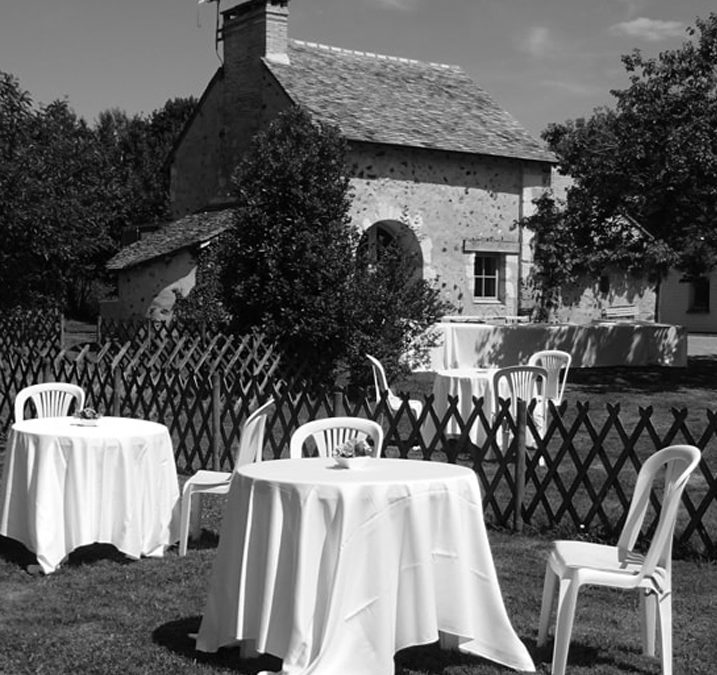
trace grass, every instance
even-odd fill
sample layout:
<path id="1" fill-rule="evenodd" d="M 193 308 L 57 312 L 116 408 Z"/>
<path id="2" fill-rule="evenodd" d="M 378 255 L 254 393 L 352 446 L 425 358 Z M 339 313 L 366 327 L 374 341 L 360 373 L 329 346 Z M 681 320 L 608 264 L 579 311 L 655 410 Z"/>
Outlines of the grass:
<path id="1" fill-rule="evenodd" d="M 205 500 L 208 506 L 203 516 L 203 539 L 182 559 L 171 549 L 164 558 L 128 562 L 110 546 L 95 546 L 77 551 L 56 573 L 47 576 L 27 574 L 24 567 L 30 558 L 23 548 L 0 538 L 0 674 L 51 673 L 229 673 L 252 675 L 263 669 L 278 669 L 281 663 L 272 657 L 242 661 L 236 649 L 226 648 L 213 655 L 196 653 L 189 633 L 197 631 L 211 571 L 223 498 L 216 497 Z M 660 673 L 659 661 L 640 654 L 636 595 L 603 589 L 587 589 L 581 593 L 569 661 L 569 673 Z M 676 560 L 674 570 L 674 672 L 695 675 L 713 673 L 717 657 L 714 628 L 717 611 L 717 565 Z M 506 607 L 515 629 L 532 654 L 539 673 L 549 673 L 550 648 L 539 650 L 535 644 L 547 539 L 490 531 L 489 537 Z M 440 651 L 435 644 L 406 649 L 396 655 L 396 675 L 488 675 L 513 671 L 475 657 Z"/>
<path id="2" fill-rule="evenodd" d="M 203 540 L 182 559 L 171 549 L 164 558 L 129 562 L 111 546 L 95 546 L 76 551 L 56 573 L 48 576 L 28 574 L 27 567 L 34 557 L 13 541 L 0 537 L 0 674 L 51 673 L 227 673 L 252 675 L 263 669 L 277 670 L 281 663 L 272 657 L 242 661 L 236 649 L 224 649 L 213 655 L 198 654 L 188 634 L 198 629 L 215 552 L 224 499 L 216 497 L 205 500 Z M 674 407 L 685 408 L 704 417 L 704 409 L 714 409 L 717 360 L 692 358 L 686 370 L 670 371 L 631 369 L 574 372 L 565 393 L 568 400 L 590 401 L 591 409 L 604 409 L 606 403 L 620 403 L 627 415 L 640 406 L 653 405 L 659 415 Z M 569 674 L 660 673 L 659 660 L 641 656 L 635 594 L 603 589 L 586 589 L 581 593 L 568 663 Z M 717 663 L 717 564 L 692 559 L 674 561 L 674 598 L 673 615 L 674 673 L 689 675 L 712 674 Z M 549 673 L 550 649 L 536 649 L 537 626 L 548 538 L 521 536 L 490 529 L 489 536 L 504 599 L 513 626 L 530 651 L 540 674 Z M 396 675 L 483 675 L 513 672 L 475 657 L 442 652 L 434 644 L 406 649 L 396 655 Z M 416 392 L 431 385 L 419 378 L 410 385 Z"/>

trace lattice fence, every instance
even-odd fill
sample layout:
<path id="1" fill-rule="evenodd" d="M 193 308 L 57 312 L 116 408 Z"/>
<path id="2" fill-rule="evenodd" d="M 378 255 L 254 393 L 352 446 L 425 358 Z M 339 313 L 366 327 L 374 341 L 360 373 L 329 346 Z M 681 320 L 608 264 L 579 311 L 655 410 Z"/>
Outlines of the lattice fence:
<path id="1" fill-rule="evenodd" d="M 41 340 L 33 350 L 7 349 L 0 353 L 0 421 L 5 432 L 11 423 L 14 396 L 24 385 L 45 380 L 77 381 L 88 393 L 87 403 L 109 414 L 156 420 L 168 425 L 173 439 L 178 470 L 187 473 L 206 467 L 229 470 L 239 441 L 239 430 L 249 411 L 272 394 L 277 400 L 277 407 L 267 424 L 266 458 L 287 456 L 289 438 L 298 425 L 308 420 L 342 413 L 381 420 L 385 431 L 384 455 L 461 463 L 474 469 L 482 486 L 486 519 L 498 526 L 564 530 L 615 539 L 624 520 L 637 473 L 644 459 L 667 444 L 690 443 L 702 448 L 703 459 L 685 491 L 676 533 L 678 545 L 716 560 L 717 556 L 717 412 L 707 410 L 703 415 L 675 409 L 668 415 L 656 416 L 651 408 L 640 409 L 637 422 L 626 428 L 617 405 L 599 411 L 582 402 L 551 409 L 542 432 L 528 414 L 525 422 L 512 419 L 508 408 L 501 409 L 495 419 L 485 418 L 481 401 L 476 400 L 469 418 L 461 419 L 457 399 L 450 399 L 445 413 L 435 413 L 432 395 L 425 397 L 423 411 L 416 420 L 405 396 L 400 410 L 393 412 L 384 399 L 375 404 L 362 395 L 350 397 L 343 391 L 312 394 L 300 386 L 289 386 L 274 377 L 278 357 L 257 337 L 227 345 L 210 339 L 210 355 L 203 359 L 182 337 L 153 336 L 71 358 L 61 351 L 52 357 L 52 347 Z M 486 439 L 479 447 L 471 442 L 473 425 L 480 426 Z M 537 438 L 527 450 L 524 466 L 519 464 L 521 440 Z M 501 441 L 505 423 L 513 440 L 506 448 Z M 660 494 L 652 497 L 653 506 L 659 507 Z M 452 436 L 446 430 L 457 428 L 461 433 Z M 243 348 L 250 354 L 237 357 Z M 155 347 L 141 348 L 147 341 Z"/>

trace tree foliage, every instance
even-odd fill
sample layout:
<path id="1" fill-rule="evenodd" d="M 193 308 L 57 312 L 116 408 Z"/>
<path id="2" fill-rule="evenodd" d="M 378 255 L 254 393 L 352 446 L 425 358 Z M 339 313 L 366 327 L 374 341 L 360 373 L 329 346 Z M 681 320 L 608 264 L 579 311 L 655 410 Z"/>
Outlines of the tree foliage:
<path id="1" fill-rule="evenodd" d="M 168 178 L 162 168 L 167 153 L 193 105 L 193 100 L 173 100 L 147 118 L 129 118 L 119 111 L 102 113 L 96 127 L 91 127 L 74 113 L 66 101 L 56 101 L 44 106 L 35 106 L 30 96 L 12 75 L 0 72 L 0 257 L 0 307 L 31 307 L 44 304 L 58 305 L 73 315 L 87 311 L 97 281 L 105 279 L 104 265 L 120 245 L 122 230 L 128 226 L 157 221 L 168 216 Z"/>
<path id="2" fill-rule="evenodd" d="M 122 110 L 112 109 L 101 112 L 95 128 L 100 144 L 115 172 L 114 177 L 123 196 L 119 203 L 112 236 L 119 243 L 122 227 L 156 224 L 169 219 L 169 174 L 166 168 L 167 156 L 185 123 L 196 106 L 196 100 L 192 97 L 184 99 L 178 98 L 167 101 L 164 106 L 148 115 L 129 115 Z"/>
<path id="3" fill-rule="evenodd" d="M 610 92 L 616 97 L 615 109 L 597 109 L 591 118 L 550 125 L 542 135 L 559 159 L 561 172 L 574 179 L 565 204 L 540 203 L 537 213 L 523 223 L 535 231 L 536 284 L 565 280 L 580 272 L 597 272 L 609 261 L 628 270 L 660 276 L 672 264 L 695 276 L 713 268 L 717 260 L 717 14 L 711 14 L 687 30 L 690 38 L 678 49 L 662 52 L 655 58 L 646 58 L 638 49 L 621 58 L 631 80 L 627 89 Z M 636 229 L 619 216 L 630 216 L 648 233 L 648 237 L 635 237 Z M 565 262 L 555 280 L 546 267 L 555 263 L 556 254 Z"/>
<path id="4" fill-rule="evenodd" d="M 0 153 L 0 266 L 1 304 L 6 307 L 49 302 L 65 304 L 74 290 L 83 286 L 96 274 L 98 267 L 111 249 L 106 227 L 108 218 L 105 177 L 109 170 L 104 156 L 98 151 L 91 129 L 63 102 L 57 101 L 36 111 L 29 96 L 12 76 L 3 74 L 0 86 L 0 126 L 3 130 Z"/>
<path id="5" fill-rule="evenodd" d="M 304 365 L 309 375 L 325 379 L 340 356 L 346 339 L 346 302 L 353 265 L 353 250 L 357 235 L 349 220 L 349 185 L 343 165 L 345 142 L 335 129 L 313 122 L 306 112 L 296 107 L 279 116 L 265 131 L 259 133 L 234 175 L 237 204 L 237 220 L 227 244 L 223 277 L 227 306 L 233 315 L 233 328 L 241 334 L 257 327 L 278 344 L 290 363 Z"/>
<path id="6" fill-rule="evenodd" d="M 371 354 L 381 361 L 390 380 L 406 373 L 412 365 L 425 365 L 426 351 L 437 344 L 438 336 L 433 328 L 443 315 L 456 311 L 451 304 L 441 298 L 439 290 L 421 277 L 417 272 L 414 261 L 394 242 L 381 250 L 376 260 L 358 258 L 350 302 L 352 331 L 348 341 L 345 360 L 350 379 L 353 384 L 366 385 L 372 381 L 371 371 L 367 367 L 366 353 Z"/>
<path id="7" fill-rule="evenodd" d="M 348 367 L 352 381 L 365 381 L 369 370 L 364 351 L 391 356 L 393 365 L 406 346 L 415 342 L 446 308 L 426 282 L 401 275 L 406 265 L 396 255 L 388 253 L 370 268 L 357 258 L 358 230 L 350 223 L 350 184 L 345 164 L 346 143 L 335 128 L 315 121 L 301 108 L 292 108 L 282 114 L 256 137 L 252 147 L 239 166 L 234 177 L 237 200 L 236 221 L 222 249 L 219 277 L 224 294 L 223 307 L 230 312 L 232 329 L 241 334 L 258 329 L 278 344 L 288 363 L 317 384 L 332 382 L 343 367 Z M 209 302 L 193 303 L 200 314 Z"/>

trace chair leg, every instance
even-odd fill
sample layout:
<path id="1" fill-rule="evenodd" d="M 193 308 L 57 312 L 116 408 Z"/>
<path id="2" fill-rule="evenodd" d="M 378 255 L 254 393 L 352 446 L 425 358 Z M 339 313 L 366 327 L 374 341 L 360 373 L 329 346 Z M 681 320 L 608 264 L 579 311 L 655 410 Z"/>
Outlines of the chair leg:
<path id="1" fill-rule="evenodd" d="M 537 646 L 541 647 L 546 644 L 550 620 L 554 603 L 557 576 L 552 570 L 549 564 L 546 564 L 545 574 L 541 607 L 537 642 Z"/>
<path id="2" fill-rule="evenodd" d="M 185 556 L 187 552 L 188 540 L 190 537 L 194 540 L 199 539 L 201 535 L 201 493 L 194 490 L 191 482 L 186 482 L 182 494 L 180 512 L 180 534 L 178 554 L 181 557 Z"/>
<path id="3" fill-rule="evenodd" d="M 657 611 L 659 616 L 660 628 L 661 655 L 662 675 L 672 675 L 672 597 L 671 592 L 667 592 L 657 599 Z"/>
<path id="4" fill-rule="evenodd" d="M 653 593 L 640 589 L 640 610 L 641 638 L 643 653 L 648 656 L 655 656 L 655 651 L 656 616 L 657 606 L 657 596 Z"/>
<path id="5" fill-rule="evenodd" d="M 192 504 L 192 485 L 188 481 L 185 485 L 182 493 L 180 511 L 180 525 L 179 540 L 178 555 L 181 557 L 186 556 L 189 533 L 189 528 L 190 512 Z"/>
<path id="6" fill-rule="evenodd" d="M 194 491 L 191 496 L 190 518 L 189 535 L 192 540 L 197 541 L 201 536 L 201 521 L 202 493 Z"/>
<path id="7" fill-rule="evenodd" d="M 571 579 L 561 579 L 560 583 L 555 632 L 551 675 L 565 675 L 568 653 L 573 625 L 579 587 L 577 582 Z"/>

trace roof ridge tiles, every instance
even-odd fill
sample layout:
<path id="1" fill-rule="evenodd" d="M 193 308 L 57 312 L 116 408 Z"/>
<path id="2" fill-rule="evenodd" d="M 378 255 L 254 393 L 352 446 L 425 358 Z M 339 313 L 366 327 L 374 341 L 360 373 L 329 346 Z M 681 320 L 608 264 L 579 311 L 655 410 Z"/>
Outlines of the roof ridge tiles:
<path id="1" fill-rule="evenodd" d="M 408 58 L 350 49 L 320 43 L 305 41 L 291 38 L 290 42 L 295 45 L 316 49 L 356 56 L 361 56 L 381 60 L 385 60 L 399 63 L 429 66 L 448 70 L 461 71 L 461 67 L 457 65 L 423 61 Z"/>

